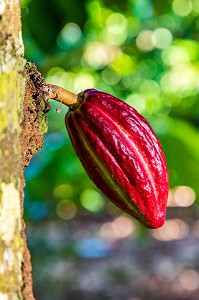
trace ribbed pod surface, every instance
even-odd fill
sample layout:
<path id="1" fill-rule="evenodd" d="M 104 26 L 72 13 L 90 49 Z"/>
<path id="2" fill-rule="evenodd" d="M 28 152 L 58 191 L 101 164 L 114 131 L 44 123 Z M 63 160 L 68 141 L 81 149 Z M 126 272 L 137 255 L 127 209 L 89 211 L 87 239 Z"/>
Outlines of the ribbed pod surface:
<path id="1" fill-rule="evenodd" d="M 137 219 L 149 228 L 157 228 L 163 225 L 166 213 L 166 206 L 168 194 L 168 173 L 165 158 L 160 144 L 152 129 L 146 120 L 134 109 L 124 102 L 109 94 L 93 89 L 88 89 L 78 95 L 82 102 L 75 110 L 70 110 L 66 116 L 66 126 L 75 151 L 90 178 L 102 192 L 120 208 Z"/>

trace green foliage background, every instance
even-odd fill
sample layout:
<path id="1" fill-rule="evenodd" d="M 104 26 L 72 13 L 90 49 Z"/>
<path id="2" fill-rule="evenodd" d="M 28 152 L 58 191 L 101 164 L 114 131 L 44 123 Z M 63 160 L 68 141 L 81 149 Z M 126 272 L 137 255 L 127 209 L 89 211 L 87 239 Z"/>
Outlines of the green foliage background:
<path id="1" fill-rule="evenodd" d="M 48 82 L 60 85 L 77 93 L 86 88 L 95 87 L 112 94 L 126 101 L 133 106 L 148 119 L 161 141 L 166 155 L 170 172 L 170 182 L 172 187 L 176 185 L 189 185 L 199 194 L 198 182 L 199 174 L 199 145 L 198 122 L 199 112 L 198 89 L 199 67 L 198 63 L 199 55 L 198 33 L 199 23 L 199 6 L 196 1 L 192 1 L 192 5 L 185 1 L 167 1 L 163 3 L 159 1 L 77 1 L 22 1 L 23 25 L 23 35 L 27 59 L 36 63 L 41 72 L 45 75 Z M 49 132 L 59 133 L 64 130 L 63 116 L 57 116 L 52 108 L 49 117 Z M 71 181 L 71 174 L 60 174 L 60 170 L 56 170 L 57 176 L 64 178 L 64 182 Z M 70 164 L 63 152 L 62 165 Z M 51 164 L 57 165 L 52 156 Z M 66 146 L 64 152 L 68 152 Z"/>
<path id="2" fill-rule="evenodd" d="M 22 0 L 23 37 L 25 46 L 25 55 L 28 60 L 34 62 L 45 77 L 47 82 L 59 85 L 76 93 L 88 88 L 94 87 L 117 96 L 136 108 L 148 120 L 161 141 L 168 164 L 171 188 L 180 185 L 185 185 L 191 187 L 199 199 L 199 100 L 198 96 L 199 84 L 199 4 L 197 0 L 170 0 L 165 1 L 149 0 L 125 0 L 121 1 L 97 0 L 84 1 L 80 0 L 67 1 L 61 0 L 42 1 L 38 0 Z M 45 222 L 59 219 L 63 222 L 72 222 L 77 218 L 96 218 L 101 221 L 102 216 L 118 216 L 122 213 L 104 198 L 90 181 L 74 153 L 64 125 L 64 116 L 67 110 L 64 106 L 60 114 L 56 114 L 56 109 L 60 105 L 52 102 L 52 108 L 48 115 L 49 119 L 49 131 L 45 138 L 44 148 L 35 157 L 26 171 L 26 196 L 25 209 L 27 222 Z M 30 244 L 34 250 L 35 240 L 30 238 Z M 140 233 L 145 229 L 141 228 Z"/>
<path id="3" fill-rule="evenodd" d="M 187 185 L 193 188 L 198 196 L 199 192 L 198 180 L 199 176 L 199 137 L 198 129 L 199 113 L 198 88 L 199 66 L 198 62 L 199 54 L 198 34 L 199 22 L 199 6 L 196 1 L 167 1 L 163 3 L 156 1 L 87 1 L 27 1 L 22 1 L 23 35 L 25 46 L 25 54 L 27 59 L 36 63 L 39 69 L 46 78 L 47 82 L 56 84 L 77 93 L 86 88 L 94 87 L 114 95 L 126 101 L 146 117 L 159 137 L 163 146 L 168 163 L 171 187 L 179 185 Z M 35 160 L 28 175 L 31 179 L 30 185 L 39 186 L 39 182 L 43 182 L 42 189 L 37 190 L 35 195 L 31 195 L 31 199 L 48 199 L 50 190 L 52 195 L 57 185 L 64 183 L 71 184 L 71 188 L 76 190 L 72 200 L 77 199 L 84 188 L 91 186 L 72 149 L 65 128 L 64 121 L 65 107 L 60 115 L 56 114 L 54 108 L 57 104 L 52 103 L 52 109 L 49 115 L 49 133 L 46 139 L 45 150 L 47 155 L 39 154 L 39 168 Z M 33 194 L 35 189 L 30 189 Z"/>

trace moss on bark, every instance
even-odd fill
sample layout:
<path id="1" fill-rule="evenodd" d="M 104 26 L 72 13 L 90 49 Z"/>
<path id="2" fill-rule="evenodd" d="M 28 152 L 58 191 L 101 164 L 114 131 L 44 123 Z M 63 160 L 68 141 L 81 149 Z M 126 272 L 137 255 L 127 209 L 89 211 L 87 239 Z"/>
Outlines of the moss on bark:
<path id="1" fill-rule="evenodd" d="M 21 129 L 20 128 L 20 123 L 22 111 L 23 93 L 25 85 L 25 81 L 21 73 L 24 67 L 25 62 L 23 58 L 23 46 L 20 35 L 21 31 L 19 24 L 19 19 L 20 13 L 18 1 L 10 1 L 6 0 L 0 2 L 1 10 L 0 30 L 1 34 L 0 55 L 0 146 L 0 230 L 0 241 L 1 245 L 0 250 L 0 296 L 6 295 L 8 299 L 22 299 L 22 289 L 23 283 L 22 276 L 23 248 L 23 239 L 21 235 L 22 229 L 22 220 L 21 222 L 22 213 L 20 197 L 21 193 L 20 186 L 21 186 L 20 171 L 21 167 L 20 142 Z"/>
<path id="2" fill-rule="evenodd" d="M 37 73 L 35 69 L 31 74 L 32 67 L 31 63 L 27 65 L 23 55 L 23 44 L 21 36 L 20 9 L 20 4 L 19 0 L 0 0 L 0 298 L 5 299 L 26 299 L 30 300 L 34 299 L 32 291 L 32 284 L 30 255 L 26 243 L 26 239 L 24 231 L 25 227 L 23 220 L 23 195 L 24 181 L 23 177 L 24 167 L 28 165 L 31 158 L 41 147 L 43 142 L 43 135 L 47 129 L 47 122 L 45 114 L 49 107 L 44 98 L 44 93 L 38 91 L 32 79 L 33 75 Z"/>

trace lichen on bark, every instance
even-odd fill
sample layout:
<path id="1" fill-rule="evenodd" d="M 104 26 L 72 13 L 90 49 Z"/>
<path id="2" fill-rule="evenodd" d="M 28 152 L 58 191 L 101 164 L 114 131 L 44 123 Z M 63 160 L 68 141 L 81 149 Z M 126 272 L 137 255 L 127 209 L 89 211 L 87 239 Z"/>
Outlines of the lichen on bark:
<path id="1" fill-rule="evenodd" d="M 18 22 L 20 14 L 18 1 L 10 1 L 6 0 L 0 2 L 0 12 L 1 16 L 0 27 L 0 121 L 0 182 L 0 239 L 1 243 L 0 252 L 0 296 L 5 295 L 6 299 L 13 299 L 14 295 L 18 299 L 22 299 L 22 288 L 23 284 L 22 275 L 23 247 L 23 240 L 21 235 L 22 227 L 21 215 L 20 188 L 21 179 L 19 171 L 21 167 L 20 154 L 20 136 L 21 132 L 20 128 L 21 110 L 25 81 L 23 77 L 20 73 L 23 69 L 25 62 L 23 58 L 23 45 L 21 37 L 21 32 L 20 23 Z"/>
<path id="2" fill-rule="evenodd" d="M 0 0 L 0 298 L 5 299 L 21 299 L 30 300 L 34 299 L 32 291 L 32 281 L 31 272 L 30 255 L 26 245 L 25 228 L 23 220 L 23 193 L 24 181 L 23 176 L 24 166 L 28 165 L 31 158 L 41 148 L 43 141 L 43 135 L 47 128 L 47 122 L 45 114 L 49 107 L 45 100 L 44 93 L 37 91 L 37 88 L 31 78 L 35 76 L 30 74 L 31 64 L 27 65 L 24 57 L 23 44 L 21 36 L 20 5 L 19 0 Z"/>

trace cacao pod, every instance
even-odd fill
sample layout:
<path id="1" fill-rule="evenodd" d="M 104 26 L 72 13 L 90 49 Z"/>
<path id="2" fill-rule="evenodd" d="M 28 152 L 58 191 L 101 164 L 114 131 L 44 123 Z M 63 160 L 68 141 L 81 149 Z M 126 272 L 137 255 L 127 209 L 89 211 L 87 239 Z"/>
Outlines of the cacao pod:
<path id="1" fill-rule="evenodd" d="M 126 103 L 111 95 L 95 89 L 88 89 L 78 95 L 78 105 L 75 109 L 70 109 L 66 115 L 66 126 L 75 151 L 87 173 L 90 178 L 101 191 L 121 209 L 136 218 L 148 228 L 157 228 L 163 225 L 165 220 L 168 191 L 168 173 L 165 158 L 160 144 L 152 129 L 144 117 L 140 115 L 137 111 Z"/>

